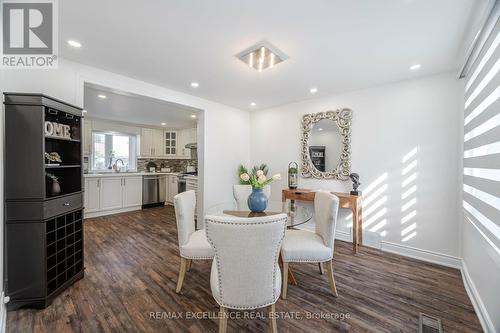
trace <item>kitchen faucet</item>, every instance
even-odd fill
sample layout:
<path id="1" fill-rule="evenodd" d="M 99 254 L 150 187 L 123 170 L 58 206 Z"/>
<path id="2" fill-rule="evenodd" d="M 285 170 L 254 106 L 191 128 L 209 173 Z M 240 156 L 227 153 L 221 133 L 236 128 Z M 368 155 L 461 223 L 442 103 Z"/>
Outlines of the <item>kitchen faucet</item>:
<path id="1" fill-rule="evenodd" d="M 118 163 L 118 161 L 120 161 L 122 165 L 122 166 L 126 166 L 125 165 L 122 159 L 116 159 L 115 163 L 113 167 L 116 172 L 119 172 Z"/>

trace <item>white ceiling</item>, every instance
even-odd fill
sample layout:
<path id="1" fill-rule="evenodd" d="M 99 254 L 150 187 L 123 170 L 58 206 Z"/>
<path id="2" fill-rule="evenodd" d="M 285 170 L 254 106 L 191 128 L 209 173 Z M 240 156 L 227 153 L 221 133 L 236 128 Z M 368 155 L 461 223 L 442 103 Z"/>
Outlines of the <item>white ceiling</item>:
<path id="1" fill-rule="evenodd" d="M 484 6 L 486 0 L 312 0 L 256 0 L 252 1 L 218 0 L 194 0 L 184 1 L 162 0 L 137 1 L 127 0 L 59 0 L 60 22 L 60 52 L 62 57 L 244 109 L 261 109 L 300 100 L 457 69 L 459 62 L 459 51 L 465 30 L 472 16 Z M 267 40 L 290 57 L 287 61 L 261 73 L 249 68 L 233 56 L 261 40 Z M 74 49 L 66 44 L 68 38 L 82 42 L 82 49 Z M 407 68 L 414 63 L 422 64 L 421 70 L 414 72 Z M 318 87 L 318 93 L 314 96 L 309 93 L 310 87 Z M 190 87 L 191 80 L 201 85 L 195 89 Z M 252 108 L 250 102 L 258 104 Z"/>
<path id="2" fill-rule="evenodd" d="M 196 127 L 197 120 L 192 118 L 191 115 L 196 115 L 199 110 L 191 108 L 181 105 L 158 100 L 147 97 L 131 94 L 100 86 L 86 84 L 84 91 L 84 108 L 88 117 L 118 121 L 139 125 L 146 125 L 158 127 L 179 128 L 187 128 Z M 97 96 L 102 94 L 107 97 L 103 100 Z M 163 127 L 161 123 L 167 123 Z"/>

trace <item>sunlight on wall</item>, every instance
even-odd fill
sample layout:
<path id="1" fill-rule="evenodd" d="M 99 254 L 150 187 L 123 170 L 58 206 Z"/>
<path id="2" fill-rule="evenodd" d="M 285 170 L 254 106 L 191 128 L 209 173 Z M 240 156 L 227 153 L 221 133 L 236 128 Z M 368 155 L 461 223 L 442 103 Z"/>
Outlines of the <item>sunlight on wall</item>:
<path id="1" fill-rule="evenodd" d="M 370 231 L 375 232 L 386 226 L 388 222 L 385 216 L 389 210 L 385 207 L 389 198 L 385 195 L 388 189 L 388 185 L 384 182 L 388 179 L 388 173 L 386 172 L 382 174 L 369 184 L 366 187 L 363 191 L 363 228 L 373 225 Z M 345 217 L 349 227 L 352 227 L 352 213 Z M 381 231 L 380 233 L 383 237 L 388 233 L 385 231 Z"/>
<path id="2" fill-rule="evenodd" d="M 417 169 L 418 163 L 417 159 L 418 147 L 414 147 L 405 155 L 403 157 L 401 161 L 402 165 L 402 171 L 401 173 L 404 178 L 401 184 L 402 190 L 403 192 L 401 196 L 402 203 L 401 206 L 401 212 L 406 213 L 401 220 L 401 225 L 404 226 L 401 232 L 402 242 L 405 242 L 413 238 L 417 235 L 417 223 L 415 222 L 408 225 L 407 223 L 414 219 L 417 214 L 415 207 L 417 204 L 416 192 L 417 188 L 416 182 L 417 178 Z"/>
<path id="3" fill-rule="evenodd" d="M 383 184 L 380 188 L 379 186 L 389 177 L 387 171 L 378 177 L 363 190 L 363 203 L 364 211 L 363 216 L 364 218 L 367 214 L 371 201 L 377 199 L 379 195 L 387 190 L 387 184 Z M 346 216 L 345 221 L 349 221 L 351 222 L 350 226 L 352 226 L 352 213 Z M 370 193 L 375 190 L 377 190 L 373 193 Z"/>

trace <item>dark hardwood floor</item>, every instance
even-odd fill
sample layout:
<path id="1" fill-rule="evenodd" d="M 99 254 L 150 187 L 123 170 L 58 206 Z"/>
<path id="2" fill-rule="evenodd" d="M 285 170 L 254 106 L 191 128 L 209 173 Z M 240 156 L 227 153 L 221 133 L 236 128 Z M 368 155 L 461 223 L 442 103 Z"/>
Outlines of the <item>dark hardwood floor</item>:
<path id="1" fill-rule="evenodd" d="M 211 295 L 209 278 L 210 262 L 194 262 L 185 279 L 182 295 L 175 293 L 179 262 L 176 227 L 173 208 L 167 207 L 85 220 L 85 277 L 63 293 L 45 310 L 24 309 L 8 313 L 7 332 L 216 332 L 218 327 L 216 316 L 218 308 Z M 339 297 L 335 298 L 330 294 L 326 275 L 320 275 L 316 264 L 292 264 L 299 286 L 289 286 L 287 300 L 278 300 L 276 307 L 282 318 L 278 319 L 278 331 L 286 332 L 416 332 L 419 311 L 442 318 L 444 332 L 482 332 L 480 324 L 465 291 L 459 271 L 363 247 L 358 255 L 353 255 L 351 243 L 336 241 L 334 268 Z M 256 332 L 268 330 L 268 321 L 262 318 L 268 312 L 231 312 L 239 318 L 229 320 L 228 332 Z M 307 319 L 308 314 L 324 317 L 317 319 Z M 185 318 L 187 312 L 199 318 Z M 258 318 L 247 318 L 251 315 Z"/>

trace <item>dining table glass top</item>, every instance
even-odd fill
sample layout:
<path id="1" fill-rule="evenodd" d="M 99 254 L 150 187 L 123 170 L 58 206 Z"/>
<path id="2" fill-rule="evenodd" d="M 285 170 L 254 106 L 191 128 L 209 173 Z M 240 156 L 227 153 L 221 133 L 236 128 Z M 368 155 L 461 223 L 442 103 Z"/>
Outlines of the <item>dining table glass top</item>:
<path id="1" fill-rule="evenodd" d="M 305 206 L 295 206 L 292 211 L 290 204 L 287 204 L 281 201 L 269 201 L 266 209 L 261 213 L 253 213 L 248 209 L 247 205 L 243 205 L 243 208 L 238 206 L 235 201 L 231 201 L 218 204 L 211 207 L 206 210 L 206 215 L 225 216 L 232 216 L 246 218 L 250 218 L 275 215 L 277 214 L 286 213 L 288 217 L 287 227 L 291 228 L 305 223 L 311 220 L 313 216 L 312 208 Z"/>

